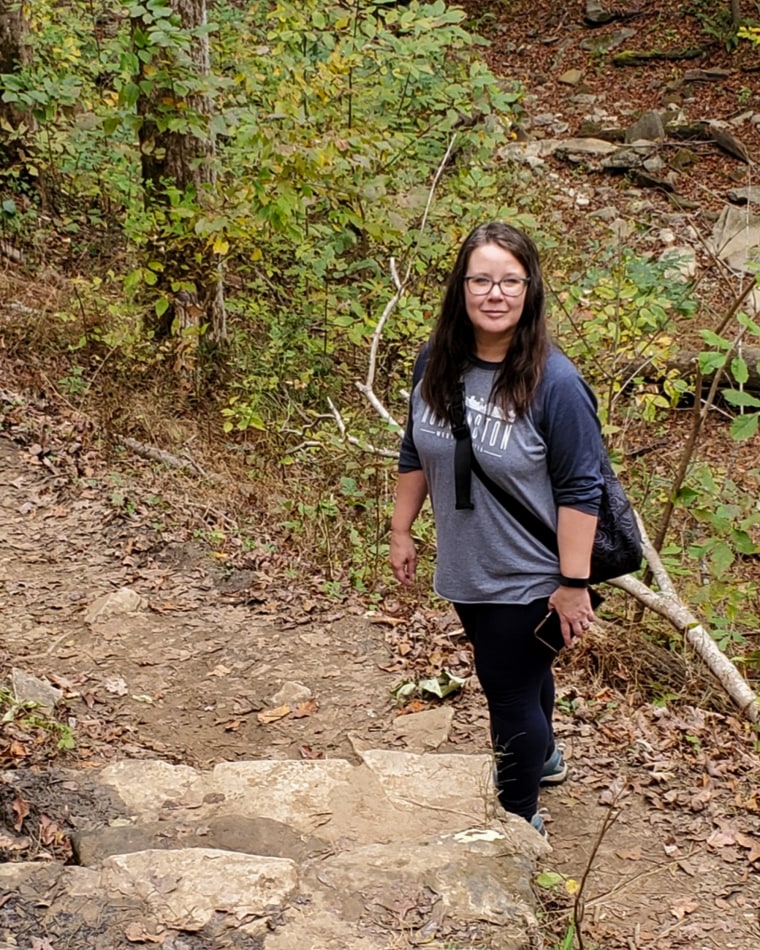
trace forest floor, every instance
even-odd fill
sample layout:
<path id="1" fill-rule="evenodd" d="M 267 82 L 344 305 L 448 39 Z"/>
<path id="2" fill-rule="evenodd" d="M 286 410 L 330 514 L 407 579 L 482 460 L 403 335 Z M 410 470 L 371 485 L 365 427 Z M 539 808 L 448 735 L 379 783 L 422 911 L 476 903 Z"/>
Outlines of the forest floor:
<path id="1" fill-rule="evenodd" d="M 0 683 L 7 684 L 13 667 L 48 680 L 63 690 L 63 721 L 75 722 L 76 749 L 56 758 L 69 768 L 93 768 L 125 756 L 156 757 L 205 768 L 225 759 L 355 757 L 355 747 L 410 748 L 415 740 L 403 722 L 415 713 L 447 706 L 454 714 L 447 732 L 430 742 L 431 751 L 480 753 L 489 747 L 484 700 L 475 679 L 443 703 L 417 700 L 399 709 L 390 692 L 401 682 L 444 667 L 461 676 L 471 675 L 469 652 L 451 610 L 421 606 L 390 588 L 372 605 L 355 596 L 328 597 L 320 571 L 283 539 L 281 527 L 265 523 L 261 489 L 248 483 L 213 443 L 194 442 L 194 456 L 209 477 L 179 472 L 107 444 L 88 417 L 45 383 L 16 350 L 3 346 L 0 457 Z M 629 606 L 610 593 L 603 620 L 581 648 L 558 660 L 557 735 L 572 769 L 569 782 L 542 795 L 553 852 L 545 869 L 562 876 L 542 890 L 547 935 L 560 942 L 574 899 L 562 881 L 582 882 L 580 924 L 585 946 L 616 950 L 756 950 L 760 942 L 760 766 L 756 736 L 687 653 L 654 647 L 632 629 Z M 556 78 L 569 68 L 585 70 L 584 84 L 635 114 L 645 106 L 661 107 L 660 92 L 678 64 L 659 61 L 625 74 L 584 50 L 581 3 L 515 0 L 491 24 L 493 67 L 527 84 L 531 114 L 550 112 L 577 126 L 582 117 L 567 104 L 574 92 Z M 26 802 L 10 801 L 0 782 L 0 856 L 7 860 L 68 856 L 70 789 L 47 780 L 46 770 L 57 735 L 48 727 L 7 722 L 0 733 L 0 766 L 23 771 Z M 702 118 L 735 118 L 755 82 L 720 46 L 689 62 L 689 68 L 727 68 L 729 79 L 700 89 Z M 706 206 L 749 170 L 715 152 L 684 185 Z M 668 36 L 673 44 L 698 37 L 696 20 L 643 5 L 636 21 L 643 47 Z M 85 612 L 100 595 L 127 586 L 143 598 L 139 612 L 91 625 Z M 738 468 L 756 465 L 756 450 L 729 442 L 725 421 L 716 419 L 704 434 L 712 453 L 730 453 Z M 263 512 L 257 537 L 238 547 L 214 543 L 214 533 L 231 536 L 244 505 Z M 667 453 L 683 445 L 691 419 L 675 416 L 666 434 Z M 35 834 L 19 835 L 22 808 L 28 808 Z M 750 150 L 758 146 L 756 126 L 746 123 L 743 140 Z M 309 689 L 292 700 L 277 691 L 295 682 Z M 6 300 L 19 295 L 20 281 L 5 274 Z M 576 173 L 556 168 L 569 187 L 577 187 Z M 635 195 L 619 185 L 621 211 Z M 657 192 L 650 199 L 667 207 L 667 195 Z M 616 200 L 606 183 L 604 201 Z"/>

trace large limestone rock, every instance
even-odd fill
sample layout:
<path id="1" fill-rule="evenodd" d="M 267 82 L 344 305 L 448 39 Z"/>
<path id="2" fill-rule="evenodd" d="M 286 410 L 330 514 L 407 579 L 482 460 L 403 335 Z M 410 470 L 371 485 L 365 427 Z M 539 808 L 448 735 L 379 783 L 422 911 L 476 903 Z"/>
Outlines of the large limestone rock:
<path id="1" fill-rule="evenodd" d="M 535 864 L 549 845 L 525 821 L 505 814 L 494 803 L 489 756 L 419 754 L 389 750 L 361 750 L 359 765 L 344 760 L 228 762 L 204 772 L 159 761 L 129 760 L 104 767 L 96 780 L 115 817 L 84 823 L 77 836 L 75 853 L 85 866 L 63 866 L 54 863 L 0 866 L 0 885 L 19 894 L 19 910 L 28 917 L 45 908 L 37 932 L 50 934 L 52 946 L 74 939 L 99 950 L 119 945 L 125 934 L 132 943 L 159 942 L 168 950 L 184 947 L 182 933 L 223 934 L 219 946 L 288 950 L 300 946 L 331 950 L 381 950 L 402 939 L 433 947 L 489 946 L 498 950 L 523 950 L 538 945 L 534 900 L 530 884 Z"/>

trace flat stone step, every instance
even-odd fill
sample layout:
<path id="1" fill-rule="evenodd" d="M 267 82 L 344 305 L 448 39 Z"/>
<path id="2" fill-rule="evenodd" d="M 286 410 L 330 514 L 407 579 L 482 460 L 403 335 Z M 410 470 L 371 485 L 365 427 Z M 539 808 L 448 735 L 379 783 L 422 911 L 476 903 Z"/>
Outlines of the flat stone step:
<path id="1" fill-rule="evenodd" d="M 27 917 L 46 900 L 44 919 L 53 947 L 74 918 L 93 931 L 81 946 L 112 948 L 131 943 L 158 943 L 168 950 L 196 947 L 280 950 L 308 947 L 318 950 L 367 950 L 389 946 L 403 935 L 429 947 L 487 946 L 504 950 L 526 950 L 538 930 L 530 882 L 537 860 L 549 846 L 527 823 L 494 808 L 490 757 L 366 750 L 359 765 L 340 759 L 308 761 L 276 760 L 223 763 L 206 772 L 161 761 L 124 760 L 86 777 L 100 785 L 114 803 L 113 820 L 96 822 L 78 815 L 75 852 L 82 866 L 38 862 L 0 866 L 0 886 L 15 893 L 19 903 L 10 906 Z M 202 943 L 181 943 L 191 933 Z"/>

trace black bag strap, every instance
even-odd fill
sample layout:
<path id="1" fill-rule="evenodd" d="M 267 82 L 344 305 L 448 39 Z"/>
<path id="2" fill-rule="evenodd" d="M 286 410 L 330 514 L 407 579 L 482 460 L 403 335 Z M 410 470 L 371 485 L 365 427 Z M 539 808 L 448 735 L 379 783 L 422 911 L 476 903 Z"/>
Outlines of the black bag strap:
<path id="1" fill-rule="evenodd" d="M 466 418 L 464 390 L 464 383 L 460 380 L 455 389 L 455 395 L 449 410 L 452 433 L 456 441 L 455 448 L 455 480 L 456 510 L 470 510 L 474 508 L 471 499 L 472 449 L 471 434 Z"/>
<path id="2" fill-rule="evenodd" d="M 517 499 L 496 483 L 484 472 L 472 449 L 471 434 L 466 419 L 464 384 L 461 380 L 456 386 L 454 399 L 450 408 L 450 416 L 452 432 L 456 440 L 455 453 L 455 474 L 456 506 L 457 510 L 474 508 L 471 499 L 471 473 L 475 474 L 486 488 L 515 520 L 550 552 L 557 556 L 559 552 L 556 533 L 527 508 Z"/>

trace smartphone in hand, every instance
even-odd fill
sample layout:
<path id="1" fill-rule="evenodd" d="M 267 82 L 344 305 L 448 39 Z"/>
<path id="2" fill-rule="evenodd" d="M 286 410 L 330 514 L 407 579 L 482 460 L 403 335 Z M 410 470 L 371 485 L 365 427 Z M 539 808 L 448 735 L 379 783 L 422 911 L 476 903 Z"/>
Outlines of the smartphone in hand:
<path id="1" fill-rule="evenodd" d="M 560 619 L 554 610 L 550 610 L 534 629 L 534 635 L 538 641 L 548 648 L 556 655 L 565 645 L 561 630 Z"/>
<path id="2" fill-rule="evenodd" d="M 549 610 L 534 630 L 534 637 L 556 654 L 565 646 L 561 630 L 561 625 L 558 616 L 554 610 Z M 592 608 L 595 609 L 602 603 L 603 599 L 593 588 L 589 588 L 589 595 Z"/>

